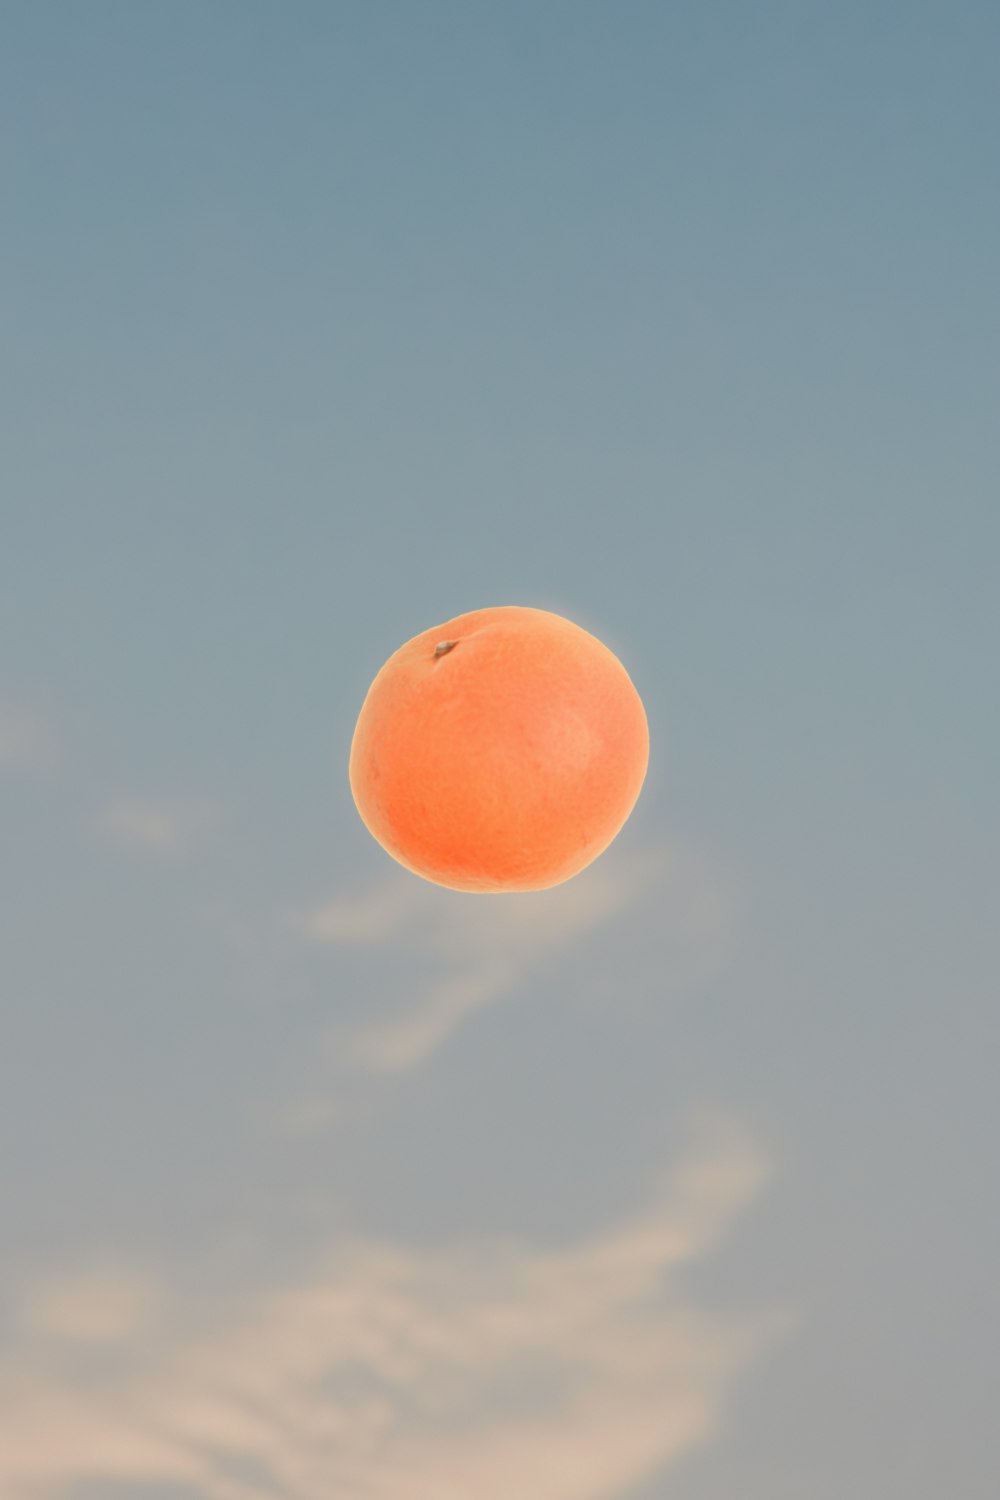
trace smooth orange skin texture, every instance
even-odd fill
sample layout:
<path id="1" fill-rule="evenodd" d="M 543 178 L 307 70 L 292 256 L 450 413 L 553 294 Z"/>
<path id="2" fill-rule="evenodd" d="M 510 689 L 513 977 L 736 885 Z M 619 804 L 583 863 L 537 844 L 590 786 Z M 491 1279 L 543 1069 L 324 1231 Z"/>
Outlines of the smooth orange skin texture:
<path id="1" fill-rule="evenodd" d="M 413 637 L 390 657 L 373 681 L 357 721 L 350 756 L 350 784 L 359 813 L 374 838 L 401 865 L 435 884 L 466 892 L 536 891 L 560 884 L 588 866 L 616 837 L 638 798 L 649 760 L 648 724 L 641 699 L 620 661 L 600 640 L 567 619 L 544 610 L 509 605 L 466 613 Z M 456 644 L 440 654 L 434 649 L 446 641 Z"/>

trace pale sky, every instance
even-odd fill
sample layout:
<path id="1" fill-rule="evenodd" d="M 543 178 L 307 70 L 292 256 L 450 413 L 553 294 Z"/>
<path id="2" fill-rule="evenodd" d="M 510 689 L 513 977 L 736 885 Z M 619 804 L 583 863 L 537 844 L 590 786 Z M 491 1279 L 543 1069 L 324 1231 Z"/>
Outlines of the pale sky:
<path id="1" fill-rule="evenodd" d="M 1000 11 L 991 3 L 310 3 L 6 0 L 0 22 L 0 1500 L 845 1500 L 996 1500 L 995 1392 L 1000 1387 L 997 1000 L 1000 266 Z M 650 774 L 629 824 L 605 856 L 562 888 L 523 896 L 460 896 L 407 875 L 370 838 L 352 804 L 346 769 L 353 726 L 371 677 L 404 640 L 457 614 L 498 603 L 554 609 L 601 637 L 626 664 L 650 717 Z"/>

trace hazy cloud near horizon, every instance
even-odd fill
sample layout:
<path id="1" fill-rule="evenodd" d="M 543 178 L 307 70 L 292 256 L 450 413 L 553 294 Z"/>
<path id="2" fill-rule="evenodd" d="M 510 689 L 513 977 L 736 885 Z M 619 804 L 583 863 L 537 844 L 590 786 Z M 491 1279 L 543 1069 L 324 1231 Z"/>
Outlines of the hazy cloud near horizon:
<path id="1" fill-rule="evenodd" d="M 189 1308 L 172 1330 L 171 1289 L 133 1267 L 94 1271 L 25 1289 L 18 1335 L 0 1364 L 0 1489 L 4 1494 L 57 1500 L 83 1481 L 174 1482 L 209 1500 L 436 1500 L 459 1493 L 491 1500 L 609 1500 L 713 1434 L 725 1395 L 742 1370 L 787 1326 L 787 1313 L 774 1308 L 721 1315 L 692 1304 L 677 1281 L 685 1266 L 710 1254 L 736 1217 L 758 1198 L 770 1169 L 762 1149 L 731 1120 L 704 1121 L 647 1209 L 576 1244 L 542 1249 L 518 1238 L 425 1250 L 349 1235 L 318 1258 L 310 1275 L 256 1294 L 224 1327 L 204 1308 L 204 1327 L 193 1327 Z M 112 1344 L 118 1358 L 79 1381 L 70 1355 L 79 1342 Z"/>

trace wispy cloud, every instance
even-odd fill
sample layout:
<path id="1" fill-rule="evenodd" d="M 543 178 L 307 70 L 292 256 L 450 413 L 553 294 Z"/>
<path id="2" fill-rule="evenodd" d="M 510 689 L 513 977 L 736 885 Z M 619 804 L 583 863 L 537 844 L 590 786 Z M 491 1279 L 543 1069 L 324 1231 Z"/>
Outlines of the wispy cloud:
<path id="1" fill-rule="evenodd" d="M 411 1011 L 399 1018 L 364 1029 L 354 1038 L 349 1050 L 350 1058 L 361 1066 L 379 1071 L 400 1071 L 417 1066 L 438 1049 L 469 1015 L 494 1003 L 515 987 L 521 971 L 515 960 L 494 959 L 485 953 L 478 963 L 427 987 Z"/>
<path id="2" fill-rule="evenodd" d="M 309 941 L 325 945 L 347 945 L 379 942 L 397 931 L 422 911 L 426 911 L 429 903 L 429 888 L 415 877 L 397 877 L 382 884 L 362 897 L 350 898 L 333 897 L 304 912 L 293 914 L 288 918 L 288 925 Z"/>
<path id="3" fill-rule="evenodd" d="M 646 1212 L 585 1242 L 551 1250 L 511 1241 L 426 1250 L 357 1239 L 336 1244 L 311 1278 L 261 1298 L 232 1326 L 156 1353 L 132 1376 L 79 1389 L 22 1349 L 0 1371 L 0 1493 L 50 1500 L 82 1481 L 182 1482 L 206 1500 L 427 1500 L 466 1495 L 488 1500 L 614 1500 L 714 1433 L 732 1380 L 786 1322 L 776 1314 L 716 1317 L 684 1302 L 672 1277 L 677 1268 L 708 1253 L 762 1188 L 768 1165 L 757 1145 L 738 1129 L 721 1122 L 670 1178 L 665 1193 Z"/>
<path id="4" fill-rule="evenodd" d="M 109 1343 L 132 1337 L 142 1328 L 157 1301 L 158 1287 L 154 1279 L 136 1269 L 124 1267 L 100 1267 L 37 1281 L 27 1288 L 21 1303 L 21 1320 L 24 1327 L 32 1332 L 68 1342 Z"/>
<path id="5" fill-rule="evenodd" d="M 336 947 L 396 944 L 401 948 L 431 955 L 446 972 L 420 990 L 404 1012 L 372 1023 L 342 1044 L 344 1055 L 360 1068 L 396 1072 L 423 1064 L 469 1016 L 513 994 L 530 969 L 555 952 L 580 941 L 655 887 L 664 895 L 657 925 L 660 940 L 674 941 L 676 964 L 704 963 L 706 953 L 720 948 L 732 919 L 731 900 L 706 861 L 681 848 L 671 847 L 628 857 L 608 854 L 576 878 L 549 891 L 494 897 L 443 892 L 413 876 L 396 876 L 360 898 L 336 898 L 287 918 L 287 925 L 306 941 Z"/>
<path id="6" fill-rule="evenodd" d="M 655 851 L 629 858 L 610 854 L 570 881 L 546 891 L 500 895 L 473 895 L 444 891 L 412 875 L 393 875 L 361 897 L 333 897 L 311 909 L 290 915 L 289 926 L 314 943 L 336 946 L 379 942 L 407 931 L 436 952 L 452 955 L 480 951 L 484 945 L 512 942 L 521 953 L 560 944 L 618 909 L 661 871 L 665 862 L 664 852 Z"/>
<path id="7" fill-rule="evenodd" d="M 51 769 L 55 760 L 55 741 L 50 725 L 37 713 L 12 703 L 0 702 L 0 771 L 9 770 L 44 771 Z"/>
<path id="8" fill-rule="evenodd" d="M 156 856 L 171 857 L 185 852 L 206 821 L 204 810 L 191 805 L 138 798 L 122 797 L 111 801 L 104 809 L 102 820 L 105 832 L 116 841 Z"/>

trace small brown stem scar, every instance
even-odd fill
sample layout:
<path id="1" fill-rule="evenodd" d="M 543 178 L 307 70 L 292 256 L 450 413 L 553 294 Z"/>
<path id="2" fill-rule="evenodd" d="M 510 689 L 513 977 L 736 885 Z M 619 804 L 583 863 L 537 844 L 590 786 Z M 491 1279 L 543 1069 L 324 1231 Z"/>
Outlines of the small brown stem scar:
<path id="1" fill-rule="evenodd" d="M 458 643 L 456 640 L 447 640 L 439 642 L 435 647 L 434 652 L 434 657 L 440 657 L 451 651 Z"/>

